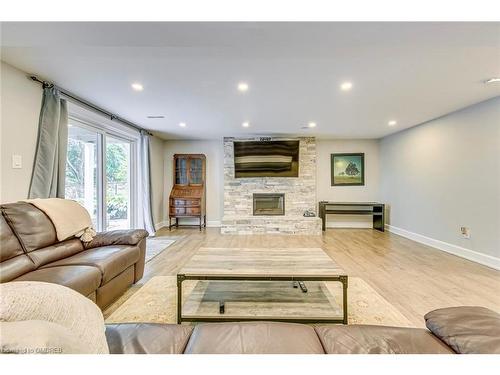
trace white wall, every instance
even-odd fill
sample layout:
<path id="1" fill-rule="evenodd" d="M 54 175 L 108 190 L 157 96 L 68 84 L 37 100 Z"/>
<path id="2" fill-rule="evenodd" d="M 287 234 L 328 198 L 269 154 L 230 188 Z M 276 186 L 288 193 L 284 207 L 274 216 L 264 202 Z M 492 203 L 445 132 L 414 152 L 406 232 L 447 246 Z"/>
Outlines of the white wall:
<path id="1" fill-rule="evenodd" d="M 165 188 L 164 194 L 164 206 L 163 214 L 164 220 L 168 220 L 168 200 L 173 184 L 173 155 L 177 153 L 201 153 L 206 155 L 206 159 L 207 197 L 206 201 L 207 207 L 207 225 L 212 226 L 219 226 L 223 213 L 223 168 L 224 160 L 222 140 L 208 141 L 190 141 L 187 140 L 183 141 L 164 141 Z"/>
<path id="2" fill-rule="evenodd" d="M 370 202 L 379 200 L 379 141 L 371 139 L 355 139 L 347 140 L 317 140 L 317 201 L 357 202 Z M 331 153 L 365 153 L 365 186 L 331 186 Z M 329 215 L 327 221 L 328 227 L 351 227 L 372 228 L 372 220 L 371 216 Z"/>
<path id="3" fill-rule="evenodd" d="M 485 263 L 493 260 L 487 256 L 500 258 L 500 97 L 461 110 L 424 124 L 382 139 L 380 152 L 381 176 L 381 199 L 390 204 L 390 225 L 427 238 L 444 242 L 445 244 L 430 241 L 433 245 Z M 462 225 L 471 229 L 471 239 L 462 238 L 459 229 Z"/>
<path id="4" fill-rule="evenodd" d="M 0 151 L 0 203 L 13 202 L 27 198 L 31 176 L 38 131 L 38 122 L 42 97 L 42 89 L 40 85 L 28 79 L 27 74 L 8 64 L 1 62 L 0 79 L 0 107 L 1 111 L 0 142 L 1 146 Z M 156 224 L 163 220 L 164 173 L 163 140 L 157 137 L 152 137 L 151 150 L 152 196 L 153 215 Z M 22 155 L 22 169 L 15 169 L 11 168 L 13 154 Z"/>
<path id="5" fill-rule="evenodd" d="M 41 86 L 27 79 L 27 74 L 1 61 L 0 76 L 0 107 L 1 111 L 0 138 L 1 149 L 0 154 L 0 180 L 0 202 L 5 203 L 27 198 L 31 177 L 32 167 L 35 151 L 38 129 L 38 122 L 42 96 L 42 90 Z M 22 169 L 12 169 L 12 154 L 21 155 L 22 159 Z"/>

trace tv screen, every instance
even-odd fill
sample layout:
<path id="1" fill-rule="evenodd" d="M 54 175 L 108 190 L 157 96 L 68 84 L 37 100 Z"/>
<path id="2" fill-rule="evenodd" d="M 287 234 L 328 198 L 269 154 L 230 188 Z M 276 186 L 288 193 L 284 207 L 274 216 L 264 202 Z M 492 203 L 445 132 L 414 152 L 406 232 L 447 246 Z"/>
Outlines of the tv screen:
<path id="1" fill-rule="evenodd" d="M 299 141 L 234 141 L 234 152 L 235 178 L 266 177 L 298 177 L 299 161 Z"/>

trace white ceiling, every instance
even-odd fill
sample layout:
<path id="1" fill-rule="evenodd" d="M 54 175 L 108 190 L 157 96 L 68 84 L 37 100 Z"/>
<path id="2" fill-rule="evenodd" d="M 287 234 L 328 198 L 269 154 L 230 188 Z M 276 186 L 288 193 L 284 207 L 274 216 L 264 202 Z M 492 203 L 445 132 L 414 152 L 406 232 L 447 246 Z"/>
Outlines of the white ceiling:
<path id="1" fill-rule="evenodd" d="M 1 43 L 3 60 L 29 73 L 35 73 L 82 97 L 167 138 L 208 139 L 246 134 L 313 135 L 323 138 L 377 138 L 424 122 L 469 105 L 500 95 L 500 84 L 484 85 L 483 80 L 500 75 L 500 23 L 379 23 L 2 23 Z M 235 88 L 239 81 L 249 82 L 250 90 L 243 95 Z M 354 86 L 350 92 L 340 91 L 339 84 L 350 80 Z M 144 91 L 135 93 L 130 86 L 133 81 L 143 83 Z M 318 123 L 316 129 L 300 129 L 310 121 Z M 164 119 L 146 119 L 147 115 L 165 115 Z M 390 127 L 386 124 L 394 118 L 398 126 Z M 241 128 L 244 121 L 250 122 L 250 128 Z M 188 124 L 184 129 L 177 125 L 181 122 Z"/>

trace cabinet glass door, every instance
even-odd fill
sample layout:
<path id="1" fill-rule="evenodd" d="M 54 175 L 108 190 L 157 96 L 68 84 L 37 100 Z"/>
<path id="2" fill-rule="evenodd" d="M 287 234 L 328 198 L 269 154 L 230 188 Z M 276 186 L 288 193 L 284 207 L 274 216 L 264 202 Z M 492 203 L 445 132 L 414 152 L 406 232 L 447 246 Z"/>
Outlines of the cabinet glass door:
<path id="1" fill-rule="evenodd" d="M 183 158 L 178 158 L 176 159 L 175 174 L 175 183 L 181 185 L 186 185 L 188 184 L 187 171 L 187 159 Z"/>
<path id="2" fill-rule="evenodd" d="M 202 184 L 202 160 L 198 158 L 194 158 L 190 160 L 190 184 Z"/>

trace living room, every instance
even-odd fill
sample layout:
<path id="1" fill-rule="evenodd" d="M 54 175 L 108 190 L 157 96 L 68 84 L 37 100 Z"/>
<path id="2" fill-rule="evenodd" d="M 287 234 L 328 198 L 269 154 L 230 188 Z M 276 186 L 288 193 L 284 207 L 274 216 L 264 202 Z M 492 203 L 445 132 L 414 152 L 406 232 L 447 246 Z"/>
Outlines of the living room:
<path id="1" fill-rule="evenodd" d="M 2 353 L 133 354 L 500 354 L 500 22 L 381 22 L 259 22 L 239 22 L 229 22 L 85 22 L 1 22 L 1 211 L 0 316 Z"/>

